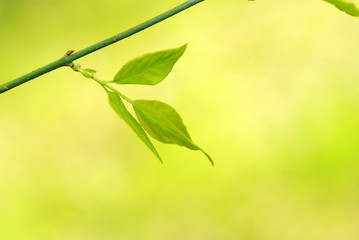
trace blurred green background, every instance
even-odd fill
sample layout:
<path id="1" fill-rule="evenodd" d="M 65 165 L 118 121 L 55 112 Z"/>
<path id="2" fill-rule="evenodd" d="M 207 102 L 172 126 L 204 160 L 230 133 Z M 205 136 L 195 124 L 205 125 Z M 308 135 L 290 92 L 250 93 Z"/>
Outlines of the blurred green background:
<path id="1" fill-rule="evenodd" d="M 208 0 L 147 30 L 77 61 L 85 68 L 95 68 L 101 78 L 110 79 L 127 60 L 145 53 L 189 44 L 186 52 L 167 79 L 158 86 L 123 86 L 120 90 L 133 99 L 154 99 L 164 101 L 175 107 L 182 117 L 195 142 L 211 154 L 215 162 L 214 168 L 201 153 L 170 145 L 154 142 L 165 162 L 163 166 L 108 105 L 106 94 L 97 84 L 66 68 L 56 70 L 0 96 L 0 239 L 9 240 L 152 240 L 198 239 L 217 240 L 274 240 L 303 239 L 350 240 L 359 239 L 359 70 L 358 65 L 359 21 L 320 0 L 283 1 Z M 181 3 L 177 0 L 133 1 L 103 0 L 52 1 L 34 0 L 0 0 L 0 56 L 1 84 L 57 59 L 70 49 L 79 50 L 131 27 Z"/>

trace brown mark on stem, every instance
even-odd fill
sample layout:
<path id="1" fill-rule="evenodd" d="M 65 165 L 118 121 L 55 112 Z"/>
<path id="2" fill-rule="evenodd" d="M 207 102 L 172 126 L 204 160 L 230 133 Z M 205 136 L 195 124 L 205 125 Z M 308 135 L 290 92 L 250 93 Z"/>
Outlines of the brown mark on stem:
<path id="1" fill-rule="evenodd" d="M 68 50 L 64 56 L 65 58 L 69 56 L 74 52 L 76 51 L 74 50 Z"/>

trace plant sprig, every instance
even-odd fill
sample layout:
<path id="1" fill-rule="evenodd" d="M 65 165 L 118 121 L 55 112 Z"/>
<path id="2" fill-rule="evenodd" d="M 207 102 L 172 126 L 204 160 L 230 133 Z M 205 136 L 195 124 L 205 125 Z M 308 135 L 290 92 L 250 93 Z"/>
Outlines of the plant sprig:
<path id="1" fill-rule="evenodd" d="M 113 36 L 83 49 L 79 51 L 70 50 L 63 56 L 59 59 L 55 61 L 26 74 L 6 83 L 0 85 L 0 94 L 10 90 L 27 82 L 49 72 L 62 67 L 66 66 L 76 60 L 101 49 L 122 40 L 139 32 L 181 12 L 205 0 L 187 0 L 187 1 L 161 14 L 135 26 L 123 32 L 117 34 Z"/>
<path id="2" fill-rule="evenodd" d="M 133 100 L 126 96 L 109 84 L 130 84 L 155 85 L 163 81 L 168 75 L 177 61 L 183 54 L 188 44 L 186 44 L 178 48 L 170 49 L 146 54 L 133 59 L 127 62 L 117 73 L 111 81 L 105 81 L 96 76 L 96 71 L 92 69 L 83 69 L 80 65 L 73 63 L 68 64 L 74 71 L 79 72 L 85 77 L 92 79 L 99 83 L 107 93 L 109 104 L 119 117 L 123 119 L 148 148 L 149 148 L 162 163 L 162 159 L 147 135 L 148 134 L 153 138 L 163 143 L 170 144 L 174 144 L 185 147 L 192 150 L 198 150 L 204 153 L 213 166 L 214 164 L 212 158 L 201 148 L 193 142 L 180 116 L 174 108 L 164 102 L 153 100 Z M 127 109 L 123 101 L 124 100 L 131 104 L 137 118 L 137 120 Z"/>

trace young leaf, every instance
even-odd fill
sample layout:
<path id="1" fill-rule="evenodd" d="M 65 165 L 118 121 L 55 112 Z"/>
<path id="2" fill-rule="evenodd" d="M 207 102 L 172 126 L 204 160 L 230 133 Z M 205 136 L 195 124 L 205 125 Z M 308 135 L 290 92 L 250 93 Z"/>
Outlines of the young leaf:
<path id="1" fill-rule="evenodd" d="M 352 16 L 356 16 L 357 17 L 359 16 L 359 12 L 358 8 L 354 4 L 350 2 L 346 2 L 341 0 L 323 0 L 325 1 L 332 4 L 340 10 L 347 13 L 348 14 Z"/>
<path id="2" fill-rule="evenodd" d="M 127 62 L 117 73 L 114 78 L 112 82 L 119 84 L 136 84 L 151 85 L 155 85 L 161 82 L 171 71 L 174 65 L 177 61 L 183 54 L 188 44 L 186 44 L 178 48 L 160 51 L 143 55 Z"/>
<path id="3" fill-rule="evenodd" d="M 83 69 L 86 71 L 92 74 L 95 74 L 96 72 L 96 70 L 90 69 Z"/>
<path id="4" fill-rule="evenodd" d="M 80 72 L 83 73 L 81 74 L 87 78 L 93 78 L 95 73 L 96 73 L 96 71 L 92 69 L 81 69 Z"/>
<path id="5" fill-rule="evenodd" d="M 137 100 L 133 102 L 133 107 L 137 117 L 142 126 L 147 132 L 151 136 L 161 142 L 171 144 L 175 144 L 186 147 L 192 150 L 199 150 L 203 152 L 207 157 L 210 161 L 212 165 L 214 164 L 211 158 L 204 150 L 199 147 L 192 141 L 180 116 L 176 111 L 176 110 L 167 104 L 159 101 L 149 100 Z"/>
<path id="6" fill-rule="evenodd" d="M 150 140 L 145 132 L 137 121 L 126 108 L 124 104 L 119 95 L 114 92 L 108 92 L 108 96 L 109 102 L 110 105 L 113 109 L 132 129 L 136 134 L 147 146 L 156 156 L 162 163 L 162 160 L 157 151 Z"/>

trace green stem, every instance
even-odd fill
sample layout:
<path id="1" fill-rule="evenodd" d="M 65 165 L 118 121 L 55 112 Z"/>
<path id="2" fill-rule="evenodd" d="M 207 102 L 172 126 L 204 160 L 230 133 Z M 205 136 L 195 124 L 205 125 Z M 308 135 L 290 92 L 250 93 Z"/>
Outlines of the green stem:
<path id="1" fill-rule="evenodd" d="M 116 93 L 125 100 L 131 104 L 134 104 L 133 100 L 132 100 L 120 92 L 115 88 L 108 84 L 109 83 L 95 76 L 92 79 L 99 83 L 105 90 L 106 92 L 110 92 L 108 91 L 110 90 Z"/>
<path id="2" fill-rule="evenodd" d="M 110 90 L 117 93 L 119 95 L 125 100 L 131 104 L 133 104 L 133 101 L 129 98 L 120 92 L 115 88 L 111 86 L 108 83 L 110 82 L 101 79 L 96 76 L 92 73 L 85 69 L 81 68 L 80 64 L 72 63 L 68 65 L 71 68 L 76 72 L 80 72 L 84 77 L 92 79 L 101 85 L 107 93 Z"/>
<path id="3" fill-rule="evenodd" d="M 113 87 L 109 85 L 106 83 L 103 82 L 99 84 L 103 85 L 102 86 L 107 88 L 113 91 L 114 92 L 115 92 L 121 97 L 128 102 L 133 105 L 134 104 L 133 100 L 132 100 L 123 94 Z"/>
<path id="4" fill-rule="evenodd" d="M 88 47 L 77 52 L 69 51 L 62 57 L 60 59 L 31 72 L 4 84 L 0 85 L 0 94 L 6 91 L 18 86 L 42 75 L 61 67 L 69 65 L 71 62 L 112 44 L 130 36 L 139 32 L 168 18 L 204 0 L 187 0 L 187 1 L 177 6 L 172 9 L 161 14 L 138 25 L 134 27 L 116 35 Z"/>

